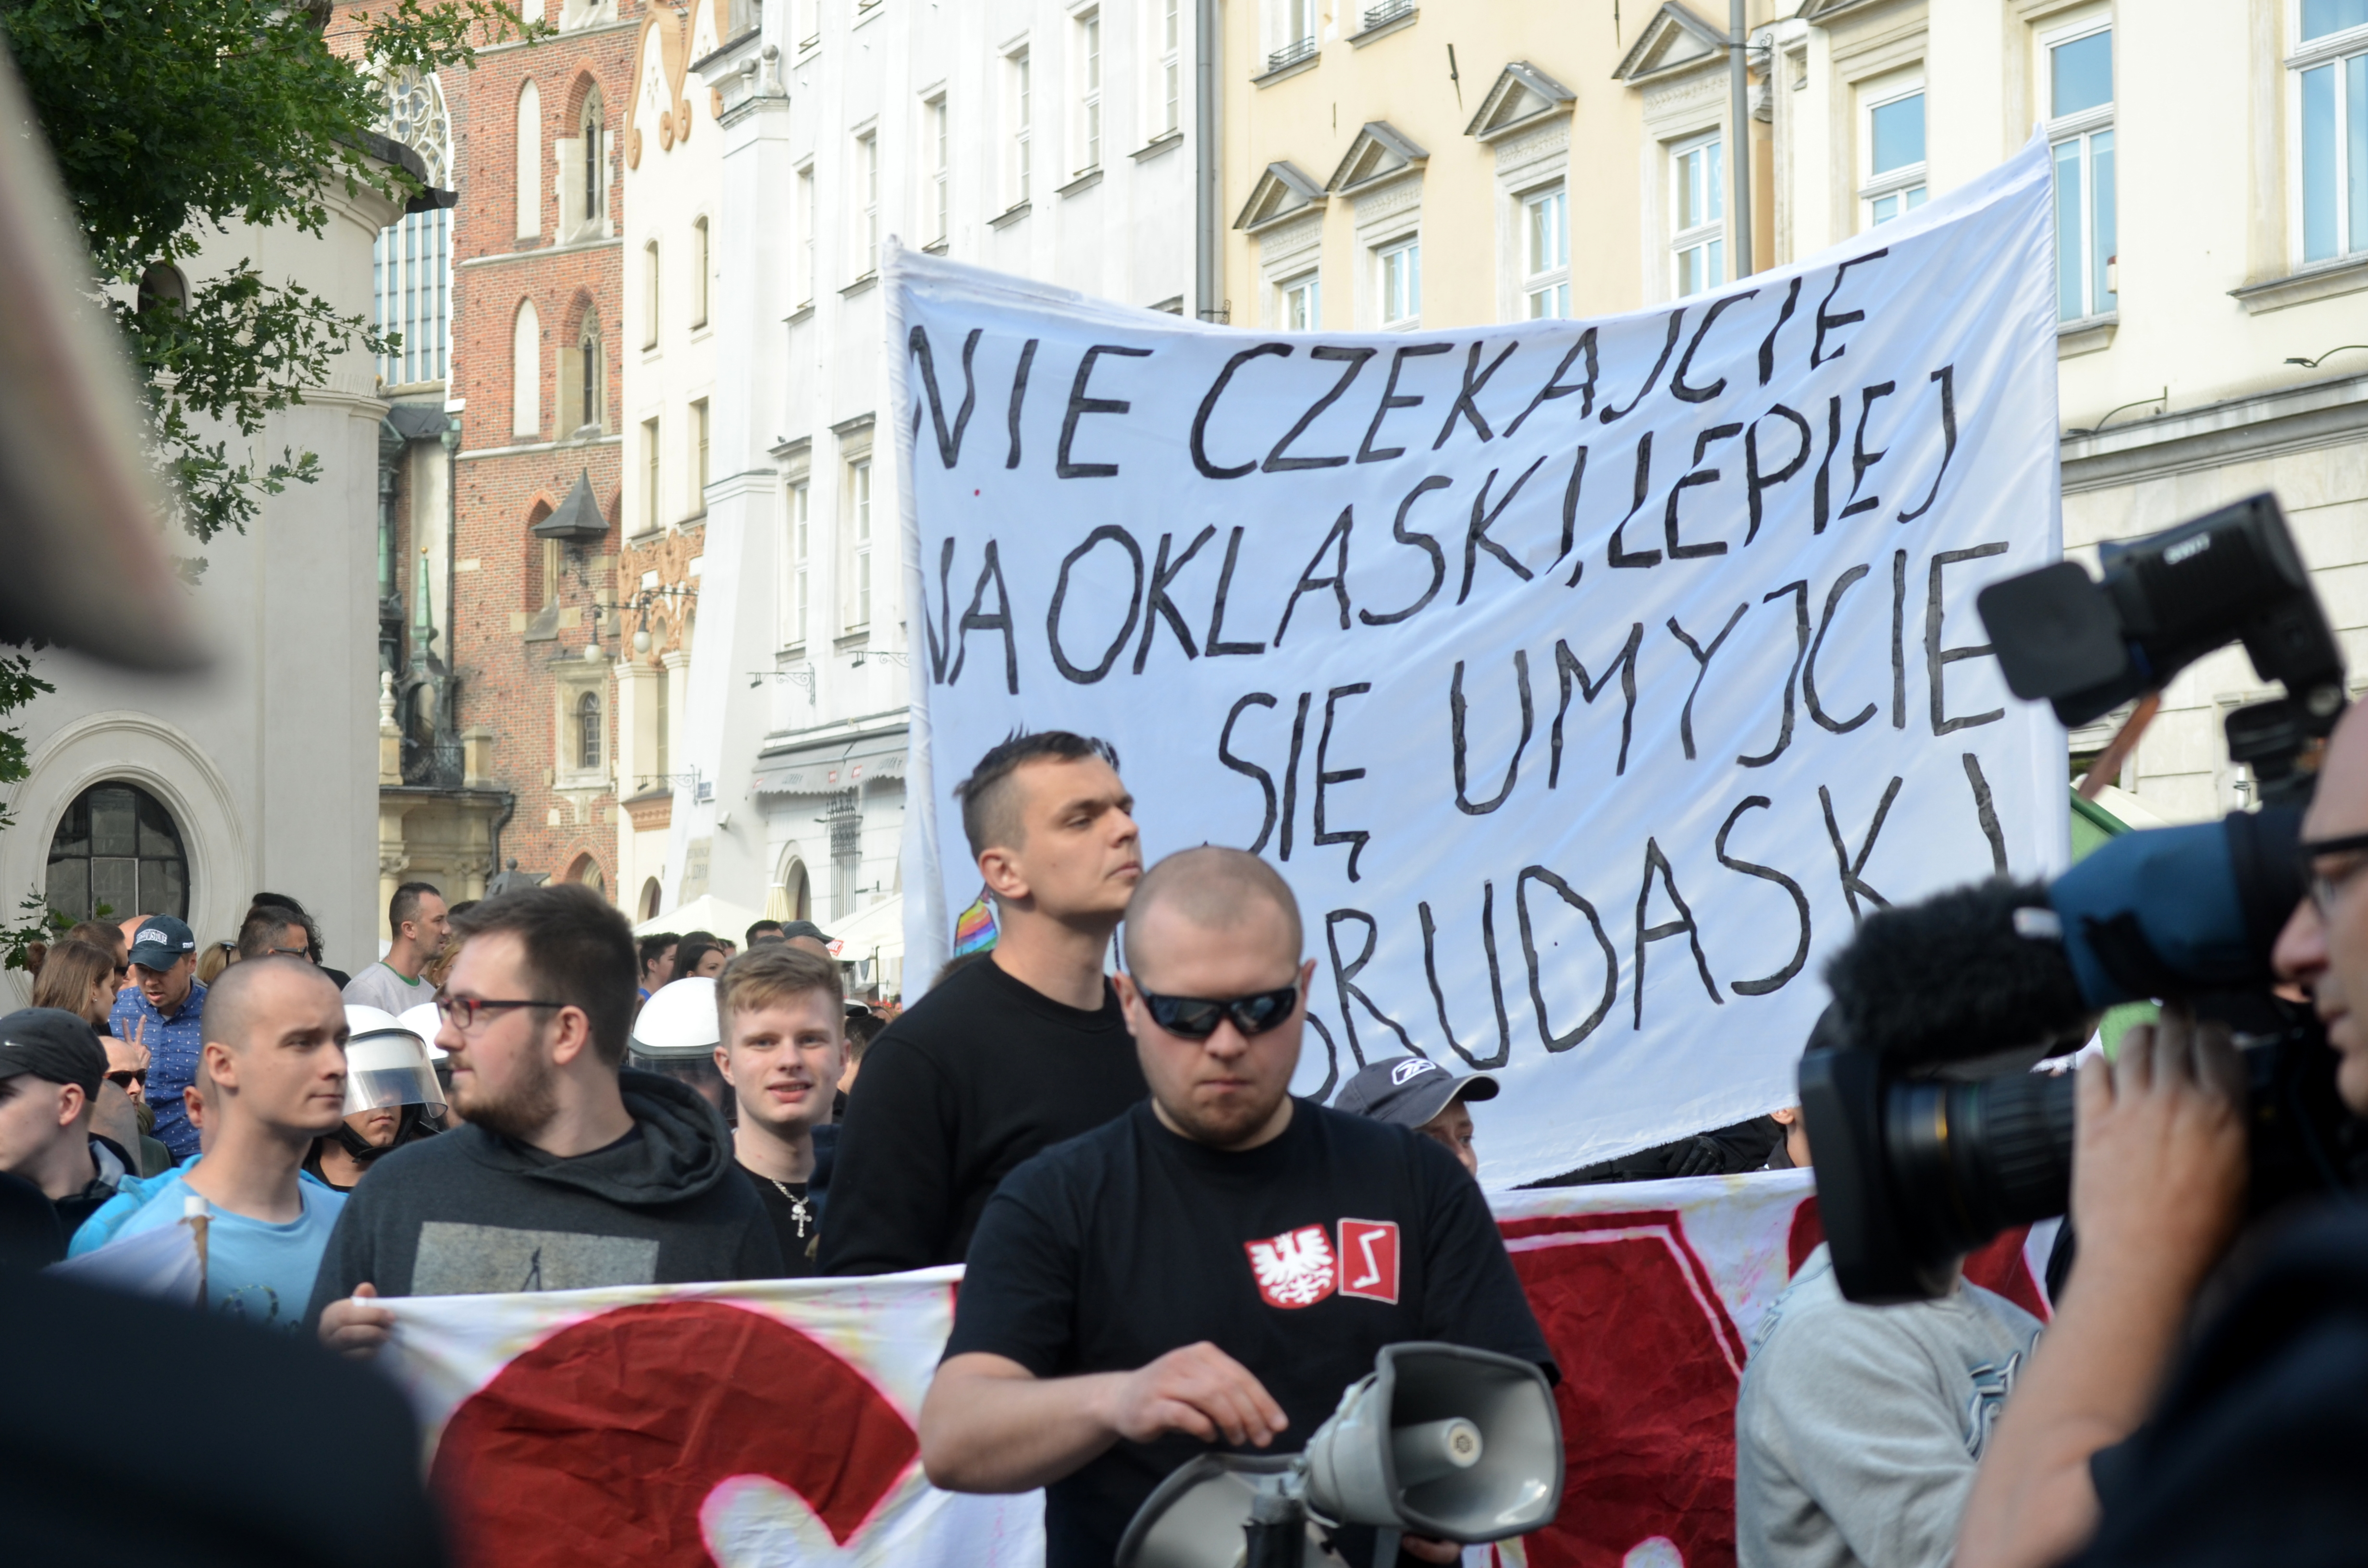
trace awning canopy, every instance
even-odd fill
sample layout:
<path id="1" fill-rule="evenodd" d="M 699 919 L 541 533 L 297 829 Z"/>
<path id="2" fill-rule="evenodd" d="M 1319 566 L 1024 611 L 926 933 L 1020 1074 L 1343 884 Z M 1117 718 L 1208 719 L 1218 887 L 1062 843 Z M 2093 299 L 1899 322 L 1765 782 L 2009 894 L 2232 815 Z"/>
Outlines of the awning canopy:
<path id="1" fill-rule="evenodd" d="M 901 726 L 894 731 L 806 744 L 758 756 L 752 778 L 752 790 L 758 795 L 825 796 L 854 788 L 868 779 L 905 778 L 909 733 Z"/>

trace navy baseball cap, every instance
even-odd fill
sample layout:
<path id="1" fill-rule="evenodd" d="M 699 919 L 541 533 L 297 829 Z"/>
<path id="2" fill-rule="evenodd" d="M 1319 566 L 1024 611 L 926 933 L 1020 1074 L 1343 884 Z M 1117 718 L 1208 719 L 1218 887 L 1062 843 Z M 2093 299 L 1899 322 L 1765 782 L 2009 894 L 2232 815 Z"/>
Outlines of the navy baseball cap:
<path id="1" fill-rule="evenodd" d="M 1491 1073 L 1480 1072 L 1459 1077 L 1435 1062 L 1417 1055 L 1404 1055 L 1373 1062 L 1353 1074 L 1336 1095 L 1332 1108 L 1414 1129 L 1423 1126 L 1457 1100 L 1486 1100 L 1500 1093 L 1499 1083 Z"/>
<path id="2" fill-rule="evenodd" d="M 179 959 L 195 951 L 196 942 L 190 928 L 184 922 L 167 915 L 156 915 L 144 917 L 137 927 L 127 954 L 127 963 L 160 971 L 170 969 Z"/>
<path id="3" fill-rule="evenodd" d="M 92 1027 L 80 1016 L 57 1007 L 23 1008 L 0 1018 L 0 1080 L 28 1074 L 53 1083 L 79 1085 L 87 1097 L 95 1096 L 108 1069 L 106 1055 Z"/>

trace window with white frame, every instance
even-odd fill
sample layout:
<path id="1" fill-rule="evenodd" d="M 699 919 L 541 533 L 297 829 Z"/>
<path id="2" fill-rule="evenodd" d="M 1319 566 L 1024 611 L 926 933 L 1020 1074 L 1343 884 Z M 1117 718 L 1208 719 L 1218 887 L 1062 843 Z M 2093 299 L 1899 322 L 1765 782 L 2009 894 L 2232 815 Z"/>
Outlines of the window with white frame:
<path id="1" fill-rule="evenodd" d="M 598 692 L 586 690 L 579 693 L 575 705 L 575 764 L 579 770 L 589 772 L 600 768 L 603 748 L 601 701 Z"/>
<path id="2" fill-rule="evenodd" d="M 690 326 L 695 329 L 706 326 L 709 318 L 712 262 L 710 219 L 702 215 L 695 220 L 692 228 L 691 286 L 692 290 Z"/>
<path id="3" fill-rule="evenodd" d="M 811 496 L 809 482 L 802 479 L 792 483 L 789 491 L 790 555 L 791 565 L 791 626 L 792 644 L 802 645 L 809 640 L 811 602 Z"/>
<path id="4" fill-rule="evenodd" d="M 2298 90 L 2299 213 L 2298 234 L 2300 260 L 2304 266 L 2331 262 L 2368 254 L 2368 0 L 2300 0 L 2300 44 L 2294 63 Z"/>
<path id="5" fill-rule="evenodd" d="M 1864 115 L 1865 176 L 1861 191 L 1866 224 L 1870 227 L 1893 220 L 1923 204 L 1927 197 L 1925 101 L 1921 81 L 1910 88 L 1867 98 Z"/>
<path id="6" fill-rule="evenodd" d="M 1030 200 L 1031 149 L 1031 71 L 1030 51 L 1023 48 L 1008 57 L 1010 132 L 1008 175 L 1009 206 L 1019 206 Z"/>
<path id="7" fill-rule="evenodd" d="M 1414 324 L 1419 320 L 1421 302 L 1420 248 L 1418 239 L 1407 239 L 1380 247 L 1376 256 L 1381 321 L 1385 327 Z"/>
<path id="8" fill-rule="evenodd" d="M 662 508 L 661 421 L 655 417 L 643 422 L 641 433 L 643 449 L 643 527 L 646 531 L 661 528 L 664 519 Z"/>
<path id="9" fill-rule="evenodd" d="M 1180 129 L 1180 40 L 1181 0 L 1156 0 L 1157 80 L 1154 102 L 1157 105 L 1153 131 L 1155 137 L 1173 133 Z"/>
<path id="10" fill-rule="evenodd" d="M 854 271 L 859 279 L 877 273 L 879 262 L 880 222 L 879 188 L 880 152 L 877 130 L 860 133 L 856 137 L 855 160 L 857 210 L 854 225 L 857 245 Z"/>
<path id="11" fill-rule="evenodd" d="M 816 180 L 814 167 L 810 164 L 796 171 L 796 211 L 799 229 L 799 297 L 801 307 L 813 304 L 817 286 L 817 229 Z"/>
<path id="12" fill-rule="evenodd" d="M 1319 10 L 1317 0 L 1269 0 L 1272 33 L 1265 67 L 1274 72 L 1316 54 L 1319 46 L 1316 33 Z"/>
<path id="13" fill-rule="evenodd" d="M 378 374 L 387 385 L 437 381 L 447 379 L 451 271 L 452 213 L 441 208 L 410 213 L 377 234 L 372 249 L 376 325 L 401 337 L 400 348 L 379 358 Z M 430 187 L 451 187 L 453 145 L 438 77 L 405 73 L 390 86 L 384 130 L 395 140 L 420 153 Z"/>
<path id="14" fill-rule="evenodd" d="M 706 511 L 704 496 L 710 475 L 710 403 L 705 398 L 692 401 L 689 406 L 691 418 L 690 467 L 693 488 L 691 498 L 693 516 L 704 516 Z"/>
<path id="15" fill-rule="evenodd" d="M 871 616 L 872 574 L 872 463 L 868 454 L 848 463 L 848 575 L 846 628 L 849 632 L 868 629 Z"/>
<path id="16" fill-rule="evenodd" d="M 2112 44 L 2110 27 L 2043 38 L 2041 41 L 2046 64 L 2050 135 L 2054 169 L 2059 319 L 2069 321 L 2112 312 L 2117 306 L 2117 260 Z"/>
<path id="17" fill-rule="evenodd" d="M 659 335 L 660 290 L 659 249 L 657 242 L 654 240 L 645 244 L 643 264 L 643 346 L 646 350 L 657 347 Z"/>
<path id="18" fill-rule="evenodd" d="M 802 51 L 814 47 L 819 44 L 821 28 L 821 0 L 795 0 L 797 24 L 793 29 L 798 40 L 798 46 Z"/>
<path id="19" fill-rule="evenodd" d="M 925 124 L 928 145 L 931 174 L 927 199 L 929 202 L 931 244 L 943 244 L 950 237 L 951 204 L 950 117 L 947 97 L 941 94 L 925 104 Z"/>
<path id="20" fill-rule="evenodd" d="M 1531 319 L 1563 318 L 1570 315 L 1569 244 L 1566 191 L 1557 185 L 1550 189 L 1531 193 L 1521 198 L 1521 240 L 1524 269 L 1523 287 L 1527 316 Z"/>
<path id="21" fill-rule="evenodd" d="M 1076 171 L 1081 173 L 1099 166 L 1101 159 L 1102 104 L 1101 21 L 1098 9 L 1085 12 L 1076 20 L 1078 60 L 1078 119 L 1080 159 Z"/>
<path id="22" fill-rule="evenodd" d="M 1725 282 L 1724 232 L 1725 166 L 1723 140 L 1715 135 L 1672 148 L 1671 239 L 1677 295 L 1683 298 Z"/>
<path id="23" fill-rule="evenodd" d="M 1311 271 L 1278 284 L 1281 307 L 1280 314 L 1283 329 L 1294 332 L 1314 332 L 1322 330 L 1320 280 L 1316 272 Z"/>

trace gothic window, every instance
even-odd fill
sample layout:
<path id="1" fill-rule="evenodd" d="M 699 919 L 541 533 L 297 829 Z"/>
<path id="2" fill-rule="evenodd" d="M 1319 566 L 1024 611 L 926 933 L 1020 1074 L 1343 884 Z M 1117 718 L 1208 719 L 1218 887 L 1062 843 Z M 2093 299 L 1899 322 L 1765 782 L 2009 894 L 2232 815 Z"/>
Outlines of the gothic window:
<path id="1" fill-rule="evenodd" d="M 521 239 L 540 239 L 541 230 L 541 194 L 542 176 L 541 130 L 539 89 L 530 79 L 521 86 L 517 108 L 516 162 L 517 236 Z"/>
<path id="2" fill-rule="evenodd" d="M 541 379 L 541 335 L 538 313 L 531 301 L 521 301 L 513 325 L 513 435 L 538 436 L 542 426 L 540 401 Z"/>
<path id="3" fill-rule="evenodd" d="M 373 245 L 374 321 L 381 331 L 400 336 L 399 346 L 379 358 L 378 375 L 386 385 L 404 385 L 444 381 L 448 371 L 451 230 L 450 210 L 439 208 L 406 214 L 395 226 L 381 231 Z M 430 187 L 451 189 L 453 177 L 452 138 L 438 77 L 404 73 L 390 85 L 385 125 L 387 135 L 421 155 Z"/>
<path id="4" fill-rule="evenodd" d="M 580 209 L 585 223 L 590 226 L 602 217 L 606 180 L 603 150 L 604 110 L 601 97 L 597 87 L 588 92 L 582 110 L 579 131 L 583 153 L 583 186 Z"/>
<path id="5" fill-rule="evenodd" d="M 598 692 L 586 690 L 576 699 L 575 716 L 575 765 L 579 770 L 595 771 L 601 766 L 602 745 L 601 702 Z"/>

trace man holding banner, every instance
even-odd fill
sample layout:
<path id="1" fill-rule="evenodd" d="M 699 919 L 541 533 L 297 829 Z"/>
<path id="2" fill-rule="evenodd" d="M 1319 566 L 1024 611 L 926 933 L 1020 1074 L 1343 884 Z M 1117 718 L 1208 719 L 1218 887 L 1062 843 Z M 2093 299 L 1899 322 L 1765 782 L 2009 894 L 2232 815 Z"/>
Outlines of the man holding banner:
<path id="1" fill-rule="evenodd" d="M 1205 846 L 1168 858 L 1144 877 L 1127 910 L 1127 971 L 1117 982 L 1151 1092 L 1150 1103 L 1020 1167 L 989 1202 L 973 1244 L 947 1350 L 920 1415 L 922 1456 L 932 1483 L 951 1490 L 1000 1493 L 1046 1486 L 1047 1568 L 1107 1568 L 1131 1517 L 1164 1476 L 1212 1443 L 1259 1449 L 1304 1443 L 1387 1344 L 1445 1339 L 1554 1367 L 1479 1190 L 1443 1147 L 1407 1130 L 1291 1098 L 1311 975 L 1295 898 L 1271 867 L 1243 852 Z M 1408 1542 L 1426 1561 L 1455 1561 L 1445 1543 Z"/>

